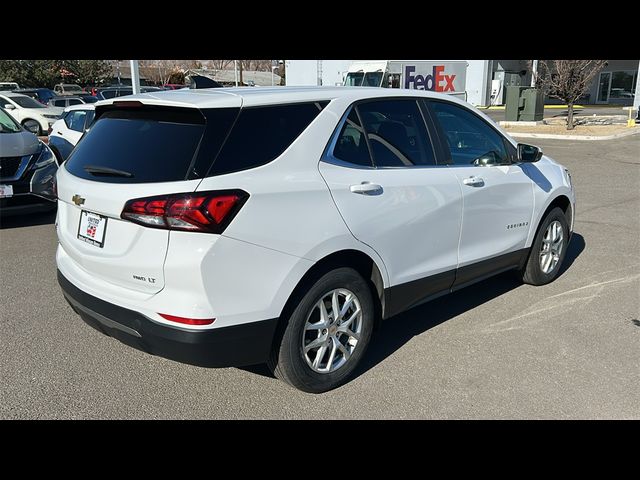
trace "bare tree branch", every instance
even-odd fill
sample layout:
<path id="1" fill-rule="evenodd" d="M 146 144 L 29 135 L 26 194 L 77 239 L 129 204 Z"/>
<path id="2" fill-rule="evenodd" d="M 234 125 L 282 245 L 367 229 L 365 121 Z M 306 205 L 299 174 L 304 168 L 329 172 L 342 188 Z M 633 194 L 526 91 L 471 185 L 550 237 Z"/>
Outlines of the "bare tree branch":
<path id="1" fill-rule="evenodd" d="M 536 86 L 542 88 L 548 96 L 559 99 L 568 104 L 567 130 L 574 129 L 573 118 L 573 104 L 586 94 L 591 83 L 596 74 L 605 66 L 607 60 L 539 60 L 538 73 L 536 82 Z"/>

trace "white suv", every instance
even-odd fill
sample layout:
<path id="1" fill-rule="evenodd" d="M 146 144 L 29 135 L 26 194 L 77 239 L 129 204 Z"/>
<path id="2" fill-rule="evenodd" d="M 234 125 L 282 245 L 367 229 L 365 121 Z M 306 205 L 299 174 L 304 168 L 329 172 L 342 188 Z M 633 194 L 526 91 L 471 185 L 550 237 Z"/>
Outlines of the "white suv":
<path id="1" fill-rule="evenodd" d="M 179 361 L 204 366 L 236 366 L 267 362 L 277 377 L 306 392 L 323 392 L 344 383 L 357 367 L 380 321 L 428 300 L 506 270 L 515 269 L 526 283 L 541 285 L 558 276 L 572 229 L 575 196 L 568 171 L 532 146 L 516 143 L 487 117 L 461 100 L 430 92 L 368 88 L 314 87 L 278 87 L 255 89 L 174 90 L 96 103 L 95 121 L 56 176 L 59 202 L 57 222 L 59 282 L 72 308 L 90 325 L 136 348 Z"/>

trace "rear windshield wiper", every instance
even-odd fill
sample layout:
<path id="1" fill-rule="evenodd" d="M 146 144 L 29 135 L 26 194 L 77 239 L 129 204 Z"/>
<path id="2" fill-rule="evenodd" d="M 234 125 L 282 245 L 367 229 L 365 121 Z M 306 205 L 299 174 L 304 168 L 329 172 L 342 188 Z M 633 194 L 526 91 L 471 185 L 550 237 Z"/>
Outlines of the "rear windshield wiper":
<path id="1" fill-rule="evenodd" d="M 85 171 L 91 174 L 98 176 L 102 175 L 107 176 L 114 176 L 130 178 L 135 177 L 132 173 L 125 171 L 111 168 L 102 166 L 85 165 L 84 168 Z"/>

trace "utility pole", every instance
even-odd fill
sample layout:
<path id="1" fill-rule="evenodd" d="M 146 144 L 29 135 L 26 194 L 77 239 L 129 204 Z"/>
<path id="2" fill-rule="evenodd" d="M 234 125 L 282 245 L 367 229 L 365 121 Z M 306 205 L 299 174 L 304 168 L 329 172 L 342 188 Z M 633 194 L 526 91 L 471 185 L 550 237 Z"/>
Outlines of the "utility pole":
<path id="1" fill-rule="evenodd" d="M 239 78 L 240 86 L 242 86 L 243 82 L 243 63 L 241 59 L 239 62 Z"/>
<path id="2" fill-rule="evenodd" d="M 637 78 L 636 82 L 636 86 L 634 98 L 633 106 L 637 113 L 637 118 L 640 119 L 640 78 Z M 640 77 L 640 64 L 639 62 L 638 71 L 638 77 Z"/>
<path id="3" fill-rule="evenodd" d="M 238 61 L 236 60 L 234 60 L 234 71 L 235 83 L 235 87 L 238 87 Z"/>
<path id="4" fill-rule="evenodd" d="M 139 69 L 138 60 L 130 60 L 131 70 L 131 76 L 132 88 L 133 94 L 140 94 L 140 82 Z"/>
<path id="5" fill-rule="evenodd" d="M 538 60 L 533 60 L 532 63 L 532 74 L 530 87 L 535 87 L 536 79 L 537 81 Z"/>

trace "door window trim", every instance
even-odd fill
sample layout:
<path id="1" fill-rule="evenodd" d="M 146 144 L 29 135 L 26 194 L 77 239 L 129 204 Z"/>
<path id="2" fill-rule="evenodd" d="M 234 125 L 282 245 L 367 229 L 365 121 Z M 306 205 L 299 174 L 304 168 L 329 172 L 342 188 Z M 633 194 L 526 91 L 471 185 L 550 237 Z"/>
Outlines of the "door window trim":
<path id="1" fill-rule="evenodd" d="M 502 132 L 471 109 L 459 104 L 442 99 L 428 98 L 422 98 L 422 102 L 430 117 L 438 134 L 438 140 L 448 167 L 459 168 L 475 167 L 480 168 L 507 166 L 514 166 L 521 164 L 513 156 L 513 149 L 515 148 L 512 143 Z M 437 120 L 437 117 L 431 106 L 434 103 L 442 103 L 456 106 L 469 112 L 499 135 L 505 145 L 505 149 L 507 156 L 509 162 L 496 165 L 462 165 L 453 163 L 451 157 L 450 149 L 447 143 L 446 135 L 440 124 Z"/>

